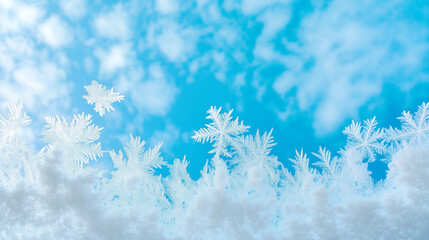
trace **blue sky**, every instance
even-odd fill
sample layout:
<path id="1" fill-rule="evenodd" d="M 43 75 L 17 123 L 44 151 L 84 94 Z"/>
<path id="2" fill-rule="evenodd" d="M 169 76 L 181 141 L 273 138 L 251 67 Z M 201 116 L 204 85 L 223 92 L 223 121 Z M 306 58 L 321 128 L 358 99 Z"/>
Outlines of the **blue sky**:
<path id="1" fill-rule="evenodd" d="M 425 1 L 292 1 L 288 0 L 198 1 L 158 0 L 152 1 L 87 1 L 83 0 L 39 1 L 0 0 L 0 105 L 4 113 L 9 102 L 21 99 L 34 124 L 25 135 L 35 148 L 42 146 L 40 132 L 46 115 L 64 115 L 70 119 L 72 115 L 84 111 L 94 116 L 94 123 L 104 128 L 100 139 L 104 150 L 119 149 L 128 140 L 130 132 L 140 136 L 152 147 L 159 141 L 164 141 L 163 156 L 170 163 L 186 154 L 192 178 L 196 178 L 209 155 L 210 145 L 196 143 L 189 137 L 206 123 L 206 112 L 210 106 L 218 106 L 226 110 L 234 109 L 234 114 L 251 127 L 250 132 L 274 130 L 273 135 L 277 143 L 273 151 L 284 164 L 294 153 L 295 149 L 303 149 L 308 153 L 317 151 L 320 144 L 335 152 L 345 145 L 346 138 L 341 132 L 352 120 L 359 121 L 376 116 L 381 127 L 398 124 L 397 118 L 403 110 L 414 111 L 424 101 L 428 101 L 429 77 L 429 3 Z M 93 79 L 122 93 L 126 97 L 123 102 L 114 105 L 116 110 L 101 118 L 81 96 L 86 94 L 84 86 L 90 84 Z M 377 179 L 382 177 L 385 166 L 379 161 L 370 165 Z M 95 165 L 109 169 L 111 164 L 107 154 Z"/>

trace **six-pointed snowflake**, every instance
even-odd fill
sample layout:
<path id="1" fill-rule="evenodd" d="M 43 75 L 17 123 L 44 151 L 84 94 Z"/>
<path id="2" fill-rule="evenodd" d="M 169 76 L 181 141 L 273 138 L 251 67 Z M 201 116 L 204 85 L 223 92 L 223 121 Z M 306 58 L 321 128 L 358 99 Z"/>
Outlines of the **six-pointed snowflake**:
<path id="1" fill-rule="evenodd" d="M 106 109 L 109 113 L 110 111 L 111 110 L 116 110 L 112 107 L 112 103 L 117 102 L 119 102 L 124 99 L 124 96 L 119 94 L 120 93 L 113 92 L 113 88 L 109 90 L 106 89 L 106 87 L 100 84 L 96 81 L 92 81 L 91 85 L 85 86 L 86 91 L 87 89 L 88 95 L 82 96 L 87 100 L 88 104 L 95 104 L 95 106 L 94 110 L 100 114 L 100 116 L 104 116 Z"/>
<path id="2" fill-rule="evenodd" d="M 347 135 L 347 142 L 346 149 L 356 150 L 360 152 L 364 158 L 369 157 L 369 161 L 375 161 L 375 153 L 381 154 L 385 153 L 387 150 L 385 145 L 383 141 L 384 133 L 379 129 L 375 130 L 377 123 L 375 117 L 364 121 L 364 125 L 363 130 L 360 123 L 353 122 L 342 132 Z"/>
<path id="3" fill-rule="evenodd" d="M 209 124 L 205 124 L 207 128 L 203 128 L 195 132 L 195 135 L 191 137 L 198 142 L 214 142 L 214 149 L 209 152 L 211 153 L 215 153 L 216 156 L 224 155 L 227 156 L 231 156 L 227 149 L 228 144 L 234 144 L 232 137 L 241 135 L 246 132 L 249 127 L 244 125 L 243 122 L 239 123 L 238 119 L 231 121 L 232 110 L 227 113 L 220 114 L 221 108 L 212 107 L 208 110 L 209 116 L 205 117 L 212 120 L 213 122 Z"/>

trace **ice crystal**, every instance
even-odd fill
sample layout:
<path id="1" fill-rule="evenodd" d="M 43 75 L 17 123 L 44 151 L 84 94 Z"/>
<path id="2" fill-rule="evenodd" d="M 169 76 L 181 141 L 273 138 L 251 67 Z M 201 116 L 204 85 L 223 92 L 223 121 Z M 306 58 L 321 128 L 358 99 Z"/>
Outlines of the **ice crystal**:
<path id="1" fill-rule="evenodd" d="M 309 158 L 307 158 L 307 154 L 304 154 L 303 150 L 302 148 L 300 152 L 298 152 L 298 150 L 296 150 L 295 151 L 296 154 L 294 159 L 290 158 L 289 160 L 293 163 L 295 171 L 297 172 L 308 173 L 312 172 L 313 170 L 309 168 Z"/>
<path id="2" fill-rule="evenodd" d="M 334 176 L 338 174 L 340 166 L 337 157 L 331 158 L 331 152 L 325 148 L 319 147 L 319 149 L 318 153 L 313 153 L 313 155 L 317 157 L 320 161 L 312 164 L 319 167 L 325 171 L 323 172 L 333 176 Z"/>
<path id="3" fill-rule="evenodd" d="M 409 142 L 410 143 L 420 143 L 422 140 L 427 139 L 429 132 L 429 103 L 423 103 L 418 109 L 418 111 L 413 115 L 408 111 L 404 111 L 401 117 L 397 118 L 401 120 L 402 125 L 401 129 L 394 128 L 390 127 L 390 128 L 386 130 L 386 140 L 397 143 Z"/>
<path id="4" fill-rule="evenodd" d="M 229 157 L 231 156 L 227 149 L 228 144 L 234 143 L 232 138 L 240 135 L 246 132 L 249 127 L 244 125 L 243 122 L 239 122 L 238 118 L 232 121 L 231 122 L 231 118 L 232 110 L 226 113 L 220 114 L 221 108 L 212 107 L 208 110 L 209 116 L 208 114 L 207 119 L 211 119 L 213 123 L 206 124 L 206 128 L 203 128 L 195 132 L 195 135 L 191 137 L 198 142 L 213 142 L 214 149 L 209 152 L 211 153 L 215 153 L 216 156 L 224 155 Z"/>
<path id="5" fill-rule="evenodd" d="M 113 87 L 109 90 L 106 89 L 106 87 L 94 80 L 95 81 L 92 81 L 91 85 L 85 86 L 86 91 L 87 89 L 88 95 L 82 96 L 87 100 L 88 104 L 95 104 L 95 106 L 94 110 L 100 114 L 100 116 L 104 116 L 106 109 L 109 113 L 110 111 L 111 110 L 116 110 L 112 107 L 112 103 L 117 102 L 119 102 L 124 99 L 124 96 L 119 94 L 120 93 L 113 92 Z"/>
<path id="6" fill-rule="evenodd" d="M 154 170 L 166 164 L 165 163 L 159 152 L 162 145 L 162 143 L 157 144 L 154 148 L 146 150 L 144 149 L 145 141 L 140 141 L 140 137 L 134 137 L 130 134 L 130 139 L 124 148 L 127 159 L 125 159 L 121 149 L 117 153 L 113 150 L 109 152 L 114 165 L 115 170 L 112 173 L 112 177 L 111 181 L 120 197 L 127 201 L 135 203 L 139 202 L 139 193 L 148 196 L 151 191 L 155 192 L 160 195 L 164 195 L 164 189 L 161 183 L 161 176 L 154 175 Z"/>
<path id="7" fill-rule="evenodd" d="M 375 118 L 365 120 L 363 130 L 360 123 L 357 123 L 353 121 L 351 125 L 347 126 L 343 133 L 347 135 L 347 141 L 346 150 L 349 149 L 357 150 L 362 154 L 363 158 L 369 158 L 369 161 L 375 161 L 375 154 L 382 154 L 386 152 L 386 147 L 383 140 L 384 136 L 383 132 L 379 129 L 376 130 L 377 122 Z"/>
<path id="8" fill-rule="evenodd" d="M 0 115 L 0 138 L 4 139 L 15 136 L 20 131 L 22 127 L 28 126 L 31 122 L 31 120 L 23 110 L 23 108 L 22 101 L 17 102 L 19 103 L 9 105 L 9 112 L 7 116 L 7 117 Z"/>
<path id="9" fill-rule="evenodd" d="M 25 143 L 20 138 L 19 134 L 24 126 L 28 126 L 31 122 L 31 120 L 23 110 L 22 100 L 9 106 L 9 110 L 7 118 L 0 114 L 0 186 L 3 184 L 9 188 L 15 187 L 17 183 L 22 180 L 25 174 L 27 175 L 27 180 L 30 180 L 29 173 L 30 164 L 27 159 L 28 150 Z"/>
<path id="10" fill-rule="evenodd" d="M 239 146 L 244 150 L 244 154 L 237 158 L 233 159 L 233 163 L 239 166 L 242 171 L 249 169 L 253 166 L 260 166 L 267 172 L 273 183 L 277 183 L 279 179 L 279 167 L 280 163 L 277 159 L 277 157 L 269 154 L 272 148 L 275 144 L 272 135 L 272 129 L 269 133 L 266 132 L 261 136 L 258 129 L 255 136 L 249 135 L 240 138 Z"/>
<path id="11" fill-rule="evenodd" d="M 67 159 L 72 160 L 75 164 L 80 165 L 86 164 L 90 160 L 94 160 L 102 155 L 101 144 L 97 141 L 102 129 L 92 124 L 92 116 L 89 114 L 85 115 L 83 112 L 82 114 L 74 115 L 72 122 L 67 122 L 65 118 L 57 116 L 56 117 L 50 116 L 45 117 L 46 124 L 42 132 L 44 141 L 49 144 L 48 148 L 53 148 L 61 150 L 65 155 Z"/>

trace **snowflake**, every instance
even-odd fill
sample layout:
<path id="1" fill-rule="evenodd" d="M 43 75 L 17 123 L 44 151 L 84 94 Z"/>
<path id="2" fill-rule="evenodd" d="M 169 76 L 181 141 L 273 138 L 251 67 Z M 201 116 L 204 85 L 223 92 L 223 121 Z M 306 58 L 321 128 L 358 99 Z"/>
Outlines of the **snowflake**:
<path id="1" fill-rule="evenodd" d="M 30 124 L 31 120 L 23 110 L 23 106 L 21 101 L 17 102 L 17 103 L 9 105 L 9 112 L 6 118 L 0 114 L 0 186 L 2 185 L 10 187 L 14 187 L 25 176 L 30 175 L 30 163 L 28 160 L 28 150 L 25 143 L 19 138 L 19 134 L 22 128 Z M 30 180 L 27 176 L 26 180 Z"/>
<path id="2" fill-rule="evenodd" d="M 19 103 L 9 105 L 9 112 L 7 118 L 6 118 L 1 115 L 0 116 L 0 134 L 1 134 L 0 138 L 4 139 L 15 136 L 20 131 L 22 127 L 27 126 L 31 123 L 31 120 L 23 110 L 23 108 L 22 101 L 17 102 Z"/>
<path id="3" fill-rule="evenodd" d="M 312 154 L 321 160 L 321 161 L 314 163 L 313 165 L 317 166 L 323 169 L 323 171 L 328 173 L 332 176 L 336 176 L 339 171 L 340 166 L 339 165 L 338 159 L 337 157 L 331 158 L 331 152 L 325 148 L 319 147 L 319 151 L 318 153 L 314 153 Z"/>
<path id="4" fill-rule="evenodd" d="M 275 156 L 270 155 L 271 148 L 277 144 L 273 140 L 272 135 L 272 129 L 269 133 L 265 132 L 262 136 L 259 133 L 258 129 L 254 137 L 250 135 L 240 138 L 241 143 L 239 145 L 244 147 L 245 152 L 243 156 L 237 159 L 234 159 L 232 162 L 239 165 L 241 169 L 248 169 L 253 166 L 262 166 L 267 172 L 273 182 L 278 182 L 278 167 L 280 164 Z"/>
<path id="5" fill-rule="evenodd" d="M 173 165 L 169 165 L 170 172 L 170 176 L 167 177 L 165 181 L 165 185 L 168 191 L 168 196 L 174 203 L 178 207 L 183 207 L 187 205 L 187 201 L 193 197 L 194 193 L 194 183 L 187 171 L 187 167 L 189 163 L 186 159 L 186 155 L 183 160 L 175 159 Z"/>
<path id="6" fill-rule="evenodd" d="M 156 197 L 164 195 L 164 188 L 161 182 L 161 176 L 154 175 L 154 170 L 157 168 L 161 168 L 165 163 L 160 155 L 159 151 L 162 145 L 162 143 L 157 144 L 154 148 L 146 150 L 144 149 L 145 141 L 140 141 L 139 137 L 134 137 L 130 134 L 130 140 L 124 148 L 125 153 L 128 159 L 125 159 L 121 150 L 119 150 L 117 154 L 115 151 L 110 151 L 109 153 L 114 164 L 115 169 L 112 173 L 112 184 L 117 187 L 113 189 L 120 189 L 117 194 L 122 198 L 128 201 L 137 202 L 140 197 L 144 196 L 148 197 L 149 196 Z M 142 190 L 142 184 L 143 184 L 147 187 Z"/>
<path id="7" fill-rule="evenodd" d="M 201 129 L 195 132 L 195 135 L 191 137 L 198 142 L 214 142 L 214 149 L 208 153 L 215 153 L 215 156 L 219 156 L 222 154 L 226 156 L 232 156 L 228 153 L 227 148 L 228 144 L 234 144 L 234 141 L 232 139 L 233 136 L 238 136 L 246 132 L 249 127 L 244 125 L 243 126 L 243 122 L 239 123 L 238 119 L 231 121 L 232 110 L 227 113 L 220 114 L 221 108 L 212 107 L 208 110 L 209 116 L 205 117 L 212 120 L 213 122 L 209 124 L 206 124 L 206 128 Z"/>
<path id="8" fill-rule="evenodd" d="M 369 157 L 369 161 L 375 161 L 375 153 L 382 154 L 387 151 L 386 147 L 383 141 L 384 135 L 383 131 L 379 129 L 375 130 L 377 123 L 375 118 L 365 120 L 363 130 L 360 123 L 351 122 L 353 123 L 342 132 L 347 135 L 347 142 L 346 149 L 356 150 L 360 152 L 364 158 Z"/>
<path id="9" fill-rule="evenodd" d="M 162 143 L 157 144 L 155 147 L 146 151 L 145 150 L 144 146 L 146 142 L 144 141 L 140 141 L 140 137 L 134 137 L 130 134 L 130 140 L 124 148 L 128 160 L 125 160 L 120 149 L 117 155 L 114 150 L 110 152 L 114 165 L 115 169 L 121 169 L 126 166 L 136 170 L 140 169 L 148 173 L 153 172 L 155 168 L 159 168 L 165 164 L 162 157 L 160 157 L 160 153 L 159 151 L 162 145 Z"/>
<path id="10" fill-rule="evenodd" d="M 189 164 L 189 161 L 186 160 L 186 156 L 182 159 L 184 160 L 176 159 L 175 158 L 173 165 L 170 165 L 169 167 L 171 176 L 176 179 L 179 179 L 179 181 L 184 182 L 189 182 L 191 181 L 188 171 L 187 173 L 187 168 Z"/>
<path id="11" fill-rule="evenodd" d="M 49 143 L 51 147 L 57 147 L 62 150 L 66 157 L 67 158 L 73 160 L 74 164 L 81 165 L 88 163 L 91 160 L 96 160 L 97 155 L 99 158 L 102 154 L 100 142 L 96 143 L 99 137 L 101 129 L 103 129 L 91 124 L 92 120 L 91 121 L 92 116 L 90 114 L 86 115 L 83 112 L 82 114 L 74 115 L 72 122 L 68 123 L 65 119 L 58 116 L 54 117 L 50 116 L 45 117 L 46 123 L 42 132 L 44 142 Z"/>
<path id="12" fill-rule="evenodd" d="M 109 90 L 106 89 L 106 87 L 100 84 L 96 81 L 92 81 L 91 85 L 85 86 L 86 91 L 87 89 L 88 95 L 82 96 L 87 100 L 88 104 L 94 104 L 95 102 L 95 106 L 94 110 L 100 114 L 100 117 L 104 115 L 106 109 L 109 113 L 111 109 L 112 111 L 116 110 L 110 105 L 115 102 L 119 102 L 124 99 L 124 95 L 119 95 L 119 93 L 113 92 L 113 88 Z"/>
<path id="13" fill-rule="evenodd" d="M 395 129 L 391 127 L 386 130 L 386 140 L 393 142 L 405 142 L 416 143 L 414 142 L 420 143 L 422 139 L 426 139 L 428 137 L 429 129 L 429 124 L 428 120 L 429 116 L 429 103 L 423 103 L 418 109 L 414 116 L 409 112 L 403 112 L 401 117 L 397 118 L 401 120 L 402 124 L 401 130 L 395 128 Z"/>
<path id="14" fill-rule="evenodd" d="M 303 150 L 302 148 L 300 152 L 299 153 L 297 149 L 295 152 L 296 152 L 295 159 L 289 158 L 290 161 L 294 164 L 294 168 L 296 172 L 308 173 L 312 173 L 312 171 L 309 167 L 309 159 L 307 158 L 307 154 L 305 154 L 304 155 Z"/>

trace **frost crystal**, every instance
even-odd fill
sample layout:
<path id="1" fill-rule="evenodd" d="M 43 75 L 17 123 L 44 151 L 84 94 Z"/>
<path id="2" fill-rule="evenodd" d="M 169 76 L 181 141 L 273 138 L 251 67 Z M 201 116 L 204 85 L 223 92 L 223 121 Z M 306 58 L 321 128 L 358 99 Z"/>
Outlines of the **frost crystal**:
<path id="1" fill-rule="evenodd" d="M 270 177 L 273 183 L 277 183 L 279 179 L 278 168 L 280 164 L 275 156 L 270 155 L 271 148 L 277 144 L 274 141 L 272 135 L 271 137 L 272 129 L 269 133 L 266 132 L 261 136 L 258 129 L 254 137 L 250 135 L 241 138 L 241 146 L 243 146 L 245 153 L 242 157 L 234 159 L 232 163 L 239 165 L 241 169 L 249 169 L 253 166 L 259 166 L 263 167 Z"/>
<path id="2" fill-rule="evenodd" d="M 0 188 L 2 184 L 8 187 L 14 187 L 19 181 L 23 179 L 23 173 L 31 167 L 27 159 L 28 155 L 27 154 L 28 149 L 23 141 L 19 139 L 19 133 L 22 128 L 30 124 L 31 120 L 23 110 L 22 102 L 21 101 L 17 103 L 9 105 L 9 112 L 6 118 L 0 114 Z M 27 180 L 30 180 L 28 176 L 29 172 L 27 171 Z"/>
<path id="3" fill-rule="evenodd" d="M 363 158 L 369 157 L 369 161 L 375 161 L 375 153 L 382 154 L 386 152 L 386 147 L 383 141 L 384 133 L 379 129 L 375 130 L 377 123 L 375 117 L 364 121 L 364 126 L 362 130 L 361 124 L 356 122 L 352 121 L 352 124 L 347 127 L 342 133 L 346 134 L 348 139 L 346 149 L 350 149 L 359 151 L 362 154 Z"/>
<path id="4" fill-rule="evenodd" d="M 95 102 L 95 106 L 94 110 L 100 114 L 100 117 L 104 115 L 106 109 L 109 113 L 111 109 L 112 111 L 116 110 L 112 107 L 112 103 L 117 102 L 119 102 L 124 99 L 124 95 L 119 95 L 119 93 L 113 92 L 113 88 L 109 90 L 106 89 L 106 87 L 100 84 L 96 81 L 92 81 L 91 85 L 85 86 L 86 91 L 87 89 L 88 95 L 82 96 L 87 100 L 88 104 L 94 104 Z"/>
<path id="5" fill-rule="evenodd" d="M 303 150 L 302 148 L 300 152 L 299 153 L 297 149 L 295 152 L 296 152 L 295 159 L 290 158 L 289 160 L 294 164 L 295 171 L 303 173 L 309 173 L 313 172 L 309 167 L 309 159 L 307 158 L 307 154 L 305 154 L 304 155 Z"/>
<path id="6" fill-rule="evenodd" d="M 232 137 L 240 135 L 247 132 L 248 126 L 243 125 L 243 122 L 239 123 L 238 119 L 231 121 L 232 110 L 227 113 L 220 114 L 221 108 L 212 107 L 208 110 L 209 116 L 205 117 L 212 120 L 213 122 L 209 124 L 205 124 L 207 128 L 203 128 L 195 132 L 195 135 L 191 137 L 198 142 L 214 142 L 214 149 L 209 152 L 211 153 L 215 153 L 215 156 L 225 155 L 230 157 L 231 156 L 227 149 L 228 144 L 234 143 Z"/>
<path id="7" fill-rule="evenodd" d="M 117 154 L 114 150 L 109 152 L 113 162 L 115 170 L 112 173 L 111 183 L 115 186 L 118 196 L 127 202 L 134 203 L 139 202 L 139 195 L 148 196 L 152 195 L 158 197 L 158 195 L 151 194 L 151 192 L 155 192 L 160 195 L 164 195 L 164 189 L 162 185 L 160 177 L 153 174 L 154 170 L 166 164 L 161 156 L 159 151 L 163 143 L 158 143 L 155 147 L 146 151 L 144 147 L 146 141 L 140 141 L 139 137 L 134 137 L 130 134 L 130 139 L 124 148 L 125 153 L 128 159 L 125 159 L 121 150 Z"/>
<path id="8" fill-rule="evenodd" d="M 397 117 L 402 121 L 402 126 L 401 130 L 394 128 L 390 127 L 386 132 L 386 140 L 398 143 L 405 142 L 416 143 L 420 143 L 422 139 L 427 139 L 429 132 L 429 103 L 423 103 L 418 109 L 414 116 L 408 111 L 404 111 L 401 117 Z"/>
<path id="9" fill-rule="evenodd" d="M 314 153 L 312 154 L 321 160 L 321 161 L 314 163 L 313 165 L 317 166 L 323 169 L 324 173 L 326 172 L 331 175 L 334 176 L 339 172 L 339 164 L 337 156 L 331 159 L 331 152 L 325 148 L 319 147 L 319 151 L 318 153 Z"/>
<path id="10" fill-rule="evenodd" d="M 25 112 L 23 112 L 23 108 L 22 101 L 17 102 L 19 103 L 9 105 L 9 112 L 7 118 L 6 118 L 1 115 L 0 116 L 0 134 L 2 139 L 9 137 L 15 136 L 18 131 L 23 127 L 28 125 L 31 123 L 31 119 L 27 116 Z"/>
<path id="11" fill-rule="evenodd" d="M 67 159 L 71 159 L 75 164 L 80 165 L 86 164 L 91 160 L 96 160 L 96 157 L 102 155 L 101 147 L 100 143 L 96 142 L 98 139 L 102 128 L 100 128 L 92 124 L 91 116 L 90 114 L 86 115 L 83 112 L 82 114 L 74 115 L 72 122 L 68 123 L 65 119 L 58 116 L 54 117 L 50 116 L 45 117 L 46 123 L 42 132 L 44 141 L 50 144 L 50 148 L 54 148 L 61 149 L 65 155 Z"/>

